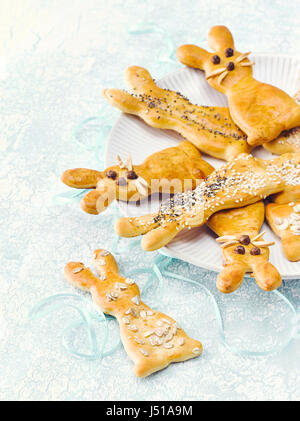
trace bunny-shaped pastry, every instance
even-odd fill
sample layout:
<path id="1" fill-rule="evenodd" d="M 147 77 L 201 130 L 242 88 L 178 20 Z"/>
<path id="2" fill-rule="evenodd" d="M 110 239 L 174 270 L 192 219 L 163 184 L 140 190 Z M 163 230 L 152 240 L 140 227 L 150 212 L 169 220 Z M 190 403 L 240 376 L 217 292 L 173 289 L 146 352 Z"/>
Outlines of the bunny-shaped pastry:
<path id="1" fill-rule="evenodd" d="M 214 170 L 213 167 L 201 158 L 201 154 L 192 144 L 187 141 L 183 141 L 177 147 L 171 147 L 155 153 L 151 155 L 140 165 L 133 166 L 130 156 L 124 164 L 119 157 L 117 157 L 118 165 L 110 167 L 103 172 L 81 168 L 72 169 L 64 172 L 61 179 L 67 186 L 78 188 L 94 188 L 81 200 L 81 206 L 83 210 L 91 214 L 97 214 L 106 209 L 113 200 L 136 201 L 146 197 L 151 193 L 160 192 L 170 193 L 181 192 L 190 189 L 194 189 L 199 181 L 205 178 Z"/>
<path id="2" fill-rule="evenodd" d="M 283 251 L 286 257 L 290 261 L 300 261 L 300 201 L 297 202 L 293 202 L 282 204 L 269 203 L 266 207 L 266 217 L 269 224 L 274 233 L 281 238 Z"/>
<path id="3" fill-rule="evenodd" d="M 272 194 L 283 190 L 285 185 L 283 180 L 270 170 L 270 175 L 266 170 L 266 162 L 249 154 L 242 154 L 230 162 L 225 164 L 207 177 L 194 191 L 176 195 L 167 202 L 163 202 L 158 213 L 134 218 L 121 218 L 117 220 L 114 227 L 117 234 L 124 237 L 130 237 L 145 234 L 142 240 L 143 250 L 152 251 L 164 246 L 174 238 L 179 232 L 185 228 L 197 227 L 203 225 L 212 215 L 220 210 L 245 206 L 258 201 Z"/>
<path id="4" fill-rule="evenodd" d="M 243 281 L 246 272 L 251 272 L 257 283 L 263 290 L 269 291 L 278 288 L 281 284 L 281 277 L 277 269 L 268 261 L 269 255 L 269 246 L 274 244 L 274 242 L 267 242 L 262 239 L 264 232 L 258 233 L 264 221 L 265 210 L 263 200 L 259 202 L 240 208 L 221 211 L 216 213 L 208 220 L 207 225 L 219 236 L 216 241 L 222 244 L 224 263 L 224 268 L 217 277 L 217 288 L 224 293 L 230 293 L 237 289 Z"/>
<path id="5" fill-rule="evenodd" d="M 135 364 L 134 373 L 140 377 L 145 377 L 168 366 L 170 363 L 184 361 L 199 356 L 203 350 L 200 342 L 191 338 L 177 325 L 175 320 L 159 311 L 153 310 L 141 301 L 139 288 L 133 280 L 119 275 L 117 263 L 110 252 L 101 249 L 94 251 L 93 266 L 100 277 L 96 277 L 82 262 L 69 262 L 64 269 L 66 278 L 76 287 L 90 292 L 93 300 L 105 313 L 115 316 L 120 326 L 120 331 L 122 342 L 127 353 Z"/>
<path id="6" fill-rule="evenodd" d="M 235 125 L 230 116 L 229 110 L 225 107 L 201 106 L 193 104 L 179 93 L 171 90 L 159 88 L 156 84 L 147 70 L 141 67 L 135 66 L 130 66 L 125 73 L 125 82 L 132 94 L 130 94 L 125 91 L 117 89 L 104 89 L 103 95 L 109 103 L 118 108 L 123 112 L 133 114 L 139 116 L 149 125 L 157 128 L 174 130 L 191 142 L 200 150 L 205 153 L 214 157 L 229 161 L 241 153 L 249 153 L 251 149 L 247 142 L 245 134 Z"/>
<path id="7" fill-rule="evenodd" d="M 231 116 L 234 121 L 248 136 L 247 141 L 252 147 L 276 139 L 282 131 L 291 129 L 300 125 L 300 106 L 286 93 L 274 86 L 257 81 L 252 74 L 252 63 L 248 58 L 249 52 L 243 54 L 236 50 L 231 32 L 224 26 L 215 26 L 210 29 L 208 36 L 208 44 L 216 53 L 211 53 L 195 45 L 184 45 L 178 48 L 177 55 L 178 60 L 188 66 L 204 70 L 208 83 L 213 87 L 227 96 Z"/>

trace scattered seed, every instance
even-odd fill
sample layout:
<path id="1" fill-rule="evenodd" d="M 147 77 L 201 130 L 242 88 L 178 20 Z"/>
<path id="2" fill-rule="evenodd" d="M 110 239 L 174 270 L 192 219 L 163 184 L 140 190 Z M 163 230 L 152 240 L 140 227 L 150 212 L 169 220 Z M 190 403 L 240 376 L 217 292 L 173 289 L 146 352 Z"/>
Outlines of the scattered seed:
<path id="1" fill-rule="evenodd" d="M 140 303 L 140 298 L 137 294 L 136 296 L 131 299 L 131 300 L 134 304 L 139 305 Z"/>
<path id="2" fill-rule="evenodd" d="M 140 348 L 140 352 L 145 356 L 148 357 L 149 355 L 148 351 L 146 351 L 146 350 L 142 348 L 141 350 Z"/>
<path id="3" fill-rule="evenodd" d="M 85 268 L 81 267 L 76 267 L 78 268 L 74 268 L 72 271 L 72 273 L 73 273 L 75 274 L 80 272 Z"/>

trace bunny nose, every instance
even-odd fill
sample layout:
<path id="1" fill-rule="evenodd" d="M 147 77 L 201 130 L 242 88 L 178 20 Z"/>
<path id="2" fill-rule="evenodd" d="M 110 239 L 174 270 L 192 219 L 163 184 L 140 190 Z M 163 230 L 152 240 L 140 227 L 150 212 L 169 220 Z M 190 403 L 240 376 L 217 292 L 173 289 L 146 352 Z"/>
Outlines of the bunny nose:
<path id="1" fill-rule="evenodd" d="M 233 62 L 228 62 L 227 67 L 226 65 L 227 70 L 231 71 L 234 70 L 234 66 L 235 67 Z"/>

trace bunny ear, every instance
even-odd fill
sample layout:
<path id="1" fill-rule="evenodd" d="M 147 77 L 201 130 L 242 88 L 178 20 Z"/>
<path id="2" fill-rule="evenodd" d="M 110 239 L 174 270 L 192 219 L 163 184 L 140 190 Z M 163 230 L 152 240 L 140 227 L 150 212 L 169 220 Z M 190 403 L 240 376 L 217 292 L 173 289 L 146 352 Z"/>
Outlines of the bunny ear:
<path id="1" fill-rule="evenodd" d="M 216 287 L 223 293 L 230 293 L 234 291 L 240 287 L 244 279 L 245 272 L 246 270 L 246 266 L 237 262 L 233 262 L 225 266 L 219 274 L 217 278 Z"/>
<path id="2" fill-rule="evenodd" d="M 74 286 L 80 289 L 87 291 L 93 286 L 98 284 L 99 280 L 88 268 L 86 268 L 84 264 L 80 262 L 70 262 L 64 267 L 64 272 L 65 276 L 70 283 Z"/>
<path id="3" fill-rule="evenodd" d="M 207 51 L 197 46 L 193 45 L 181 45 L 177 50 L 176 55 L 178 59 L 181 63 L 186 65 L 190 67 L 196 68 L 203 69 L 205 61 L 206 62 L 207 62 L 212 54 Z"/>
<path id="4" fill-rule="evenodd" d="M 125 83 L 129 90 L 134 90 L 134 92 L 138 92 L 142 91 L 142 93 L 145 89 L 145 87 L 148 88 L 152 86 L 156 86 L 152 77 L 148 71 L 145 68 L 137 66 L 131 66 L 126 69 L 125 74 Z"/>
<path id="5" fill-rule="evenodd" d="M 102 96 L 112 105 L 118 108 L 123 112 L 127 113 L 138 114 L 141 109 L 141 102 L 136 98 L 129 93 L 123 90 L 117 89 L 104 89 L 102 92 Z"/>
<path id="6" fill-rule="evenodd" d="M 210 29 L 208 36 L 208 43 L 211 48 L 216 51 L 222 51 L 230 47 L 230 48 L 234 48 L 234 41 L 231 33 L 227 27 L 223 26 L 215 26 Z"/>
<path id="7" fill-rule="evenodd" d="M 103 177 L 103 173 L 99 172 L 99 171 L 82 168 L 71 169 L 67 170 L 63 173 L 61 177 L 61 181 L 65 184 L 71 187 L 85 189 L 92 188 L 96 187 L 99 180 Z"/>
<path id="8" fill-rule="evenodd" d="M 113 255 L 108 251 L 104 249 L 98 249 L 93 252 L 93 257 L 92 262 L 95 270 L 102 280 L 108 279 L 110 278 L 112 274 L 117 275 L 118 275 L 119 272 L 117 263 Z"/>
<path id="9" fill-rule="evenodd" d="M 112 185 L 104 182 L 104 184 L 91 191 L 87 193 L 81 201 L 81 208 L 86 212 L 92 214 L 98 214 L 105 210 L 116 198 L 116 188 Z"/>

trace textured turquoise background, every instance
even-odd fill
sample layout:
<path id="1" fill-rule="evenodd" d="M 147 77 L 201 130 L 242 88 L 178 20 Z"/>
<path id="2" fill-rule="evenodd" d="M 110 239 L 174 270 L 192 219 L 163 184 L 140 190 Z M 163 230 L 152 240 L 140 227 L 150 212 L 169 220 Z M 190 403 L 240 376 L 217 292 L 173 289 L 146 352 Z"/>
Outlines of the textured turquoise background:
<path id="1" fill-rule="evenodd" d="M 248 358 L 235 355 L 221 345 L 218 335 L 215 315 L 211 301 L 200 288 L 166 278 L 166 292 L 158 307 L 177 319 L 190 335 L 200 339 L 204 346 L 203 357 L 174 366 L 144 380 L 136 379 L 132 373 L 132 364 L 122 348 L 102 361 L 79 360 L 70 356 L 61 345 L 61 336 L 64 326 L 78 317 L 71 309 L 63 309 L 33 322 L 28 321 L 28 312 L 40 299 L 59 292 L 74 292 L 64 279 L 62 270 L 68 260 L 83 260 L 88 263 L 93 249 L 102 246 L 110 248 L 113 240 L 112 225 L 113 209 L 98 217 L 83 214 L 77 203 L 53 205 L 53 195 L 67 190 L 58 180 L 64 169 L 75 167 L 97 168 L 99 164 L 93 153 L 74 143 L 73 134 L 76 125 L 89 116 L 101 114 L 103 124 L 112 125 L 119 112 L 107 106 L 99 95 L 102 87 L 123 87 L 123 71 L 131 64 L 143 65 L 157 79 L 181 65 L 168 59 L 170 40 L 177 46 L 188 41 L 205 45 L 207 30 L 214 24 L 226 24 L 233 32 L 241 51 L 284 53 L 300 55 L 300 2 L 295 0 L 202 1 L 154 0 L 61 0 L 57 1 L 29 0 L 2 0 L 0 6 L 0 213 L 1 222 L 0 249 L 0 399 L 72 400 L 77 399 L 190 399 L 209 400 L 282 399 L 300 399 L 299 338 L 281 353 L 270 357 Z M 261 292 L 249 278 L 235 294 L 224 296 L 215 289 L 216 274 L 175 260 L 169 268 L 204 284 L 213 293 L 224 316 L 227 341 L 235 345 L 254 350 L 265 350 L 281 344 L 289 335 L 291 327 L 291 313 L 276 295 Z M 120 269 L 124 272 L 137 267 L 150 266 L 157 253 L 145 254 L 138 247 L 119 256 Z M 300 302 L 300 283 L 296 280 L 287 282 L 279 289 L 299 310 Z M 130 34 L 129 29 L 145 21 L 156 25 L 156 32 Z M 110 342 L 115 342 L 118 337 L 117 325 L 110 321 Z M 79 349 L 84 349 L 87 340 L 83 331 L 76 338 Z M 154 301 L 153 288 L 144 295 L 150 303 Z M 136 279 L 141 286 L 146 282 L 146 276 Z M 122 240 L 126 247 L 131 241 Z"/>

